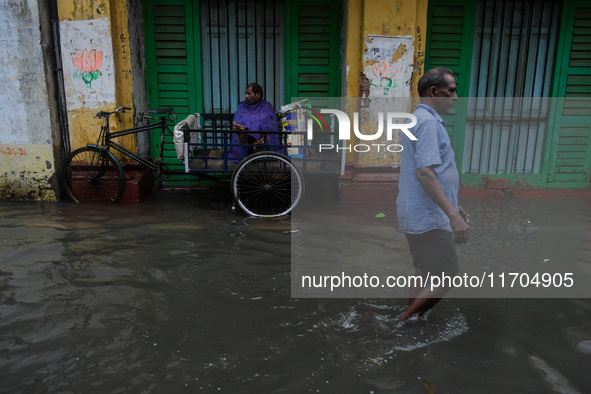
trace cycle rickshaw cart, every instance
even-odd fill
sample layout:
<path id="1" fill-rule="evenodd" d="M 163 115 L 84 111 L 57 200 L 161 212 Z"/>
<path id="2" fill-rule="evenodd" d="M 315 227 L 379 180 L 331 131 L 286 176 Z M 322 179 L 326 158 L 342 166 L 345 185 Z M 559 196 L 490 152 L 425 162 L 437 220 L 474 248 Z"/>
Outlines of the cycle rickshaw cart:
<path id="1" fill-rule="evenodd" d="M 126 180 L 123 166 L 112 150 L 153 170 L 159 188 L 174 176 L 187 175 L 196 177 L 201 181 L 230 184 L 235 204 L 248 215 L 259 217 L 278 217 L 288 215 L 301 200 L 304 194 L 305 175 L 337 175 L 342 171 L 343 159 L 336 151 L 323 152 L 309 144 L 306 132 L 294 126 L 294 122 L 281 115 L 277 118 L 281 125 L 280 131 L 255 131 L 264 136 L 265 143 L 232 143 L 232 135 L 253 132 L 231 130 L 233 114 L 210 113 L 189 115 L 171 130 L 171 125 L 177 118 L 172 108 L 145 110 L 140 112 L 140 116 L 153 122 L 147 125 L 112 132 L 109 127 L 109 116 L 131 109 L 125 106 L 111 112 L 100 111 L 96 116 L 105 120 L 97 142 L 75 150 L 68 156 L 63 175 L 67 193 L 72 200 L 77 202 L 89 200 L 106 199 L 117 203 L 123 194 Z M 160 129 L 159 157 L 153 160 L 139 156 L 113 140 L 118 137 L 150 131 Z M 240 147 L 246 151 L 245 157 L 239 160 L 230 156 L 229 152 L 234 147 Z M 320 141 L 336 141 L 333 127 L 321 135 Z M 279 136 L 277 145 L 267 143 L 270 135 Z"/>

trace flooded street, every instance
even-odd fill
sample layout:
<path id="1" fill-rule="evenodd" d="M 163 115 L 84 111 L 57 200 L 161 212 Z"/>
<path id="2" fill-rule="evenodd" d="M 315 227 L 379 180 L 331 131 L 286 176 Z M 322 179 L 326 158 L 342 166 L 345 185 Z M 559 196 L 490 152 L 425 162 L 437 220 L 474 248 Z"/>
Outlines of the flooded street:
<path id="1" fill-rule="evenodd" d="M 406 300 L 399 298 L 354 299 L 291 298 L 290 264 L 292 235 L 307 231 L 297 221 L 253 219 L 232 211 L 229 196 L 202 191 L 160 191 L 141 203 L 113 205 L 1 201 L 0 211 L 0 393 L 166 393 L 195 392 L 258 393 L 422 393 L 554 393 L 591 393 L 591 298 L 570 299 L 526 298 L 446 298 L 425 317 L 401 326 L 390 322 L 404 310 Z M 458 250 L 461 271 L 477 264 L 488 267 L 518 266 L 540 260 L 552 262 L 566 256 L 584 267 L 591 267 L 591 205 L 587 197 L 518 198 L 480 198 L 462 201 L 472 218 L 471 242 Z M 395 206 L 383 207 L 347 207 L 375 220 L 376 213 L 384 213 L 378 224 L 393 236 L 390 247 L 408 259 L 407 273 L 413 271 L 403 235 L 396 231 Z M 321 216 L 324 222 L 337 215 L 342 206 Z"/>

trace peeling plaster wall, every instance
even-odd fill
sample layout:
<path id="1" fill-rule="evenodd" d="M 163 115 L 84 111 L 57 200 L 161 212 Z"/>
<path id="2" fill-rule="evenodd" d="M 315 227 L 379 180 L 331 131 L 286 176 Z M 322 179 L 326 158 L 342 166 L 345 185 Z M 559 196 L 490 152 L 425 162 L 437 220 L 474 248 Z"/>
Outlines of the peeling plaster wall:
<path id="1" fill-rule="evenodd" d="M 96 143 L 103 121 L 94 117 L 98 111 L 111 111 L 120 106 L 135 107 L 133 95 L 133 77 L 132 62 L 133 52 L 131 47 L 128 5 L 127 0 L 58 0 L 58 10 L 60 23 L 61 48 L 64 71 L 65 95 L 66 95 L 71 148 L 75 149 L 90 143 Z M 113 131 L 132 127 L 134 123 L 133 115 L 129 113 L 116 117 L 111 117 L 110 124 Z M 136 150 L 137 143 L 134 134 L 119 138 L 118 142 L 132 151 Z M 141 7 L 135 1 L 132 10 Z M 121 159 L 125 159 L 122 155 L 115 153 Z"/>
<path id="2" fill-rule="evenodd" d="M 71 128 L 78 132 L 71 134 L 71 143 L 72 149 L 91 143 L 95 143 L 99 133 L 101 122 L 93 117 L 98 111 L 112 109 L 115 102 L 115 76 L 110 24 L 109 19 L 104 17 L 90 20 L 60 21 L 60 28 L 61 45 L 65 92 Z"/>
<path id="3" fill-rule="evenodd" d="M 62 57 L 67 106 L 70 112 L 84 107 L 95 109 L 105 108 L 115 101 L 115 76 L 113 58 L 113 50 L 111 42 L 110 23 L 108 17 L 90 20 L 74 21 L 61 21 L 60 26 L 60 33 L 62 48 Z M 82 64 L 77 66 L 74 59 L 80 55 Z M 82 67 L 84 71 L 78 68 Z"/>
<path id="4" fill-rule="evenodd" d="M 427 0 L 348 0 L 347 40 L 347 81 L 347 97 L 391 98 L 398 97 L 402 98 L 417 97 L 416 84 L 423 72 L 424 58 L 423 32 L 426 26 L 427 12 Z M 372 151 L 364 154 L 347 153 L 347 162 L 355 164 L 374 166 L 397 166 L 400 158 L 398 154 Z M 378 122 L 370 116 L 364 116 L 365 109 L 360 109 L 361 124 L 368 130 L 375 130 Z M 351 141 L 352 145 L 358 141 Z"/>
<path id="5" fill-rule="evenodd" d="M 13 199 L 56 200 L 56 195 L 52 187 L 55 177 L 52 133 L 49 115 L 49 106 L 41 44 L 40 24 L 37 0 L 11 0 L 0 2 L 0 70 L 0 120 L 2 127 L 0 134 L 0 198 Z"/>
<path id="6" fill-rule="evenodd" d="M 409 111 L 407 98 L 411 96 L 411 88 L 413 77 L 413 62 L 414 48 L 412 36 L 392 36 L 368 35 L 365 44 L 363 59 L 364 68 L 363 73 L 369 84 L 369 91 L 366 96 L 370 98 L 370 108 L 359 108 L 360 122 L 364 125 L 362 129 L 372 131 L 378 129 L 379 122 L 378 115 L 390 112 L 405 112 Z M 378 165 L 386 164 L 397 167 L 400 163 L 400 154 L 389 152 L 385 149 L 367 154 L 358 155 L 360 163 Z M 395 134 L 393 140 L 388 140 L 385 132 L 375 143 L 387 145 L 400 143 L 400 133 Z"/>
<path id="7" fill-rule="evenodd" d="M 414 47 L 412 36 L 385 36 L 369 35 L 365 45 L 365 50 L 363 58 L 364 70 L 364 74 L 369 81 L 370 85 L 370 89 L 368 97 L 396 97 L 405 98 L 410 97 L 410 91 L 412 80 Z"/>

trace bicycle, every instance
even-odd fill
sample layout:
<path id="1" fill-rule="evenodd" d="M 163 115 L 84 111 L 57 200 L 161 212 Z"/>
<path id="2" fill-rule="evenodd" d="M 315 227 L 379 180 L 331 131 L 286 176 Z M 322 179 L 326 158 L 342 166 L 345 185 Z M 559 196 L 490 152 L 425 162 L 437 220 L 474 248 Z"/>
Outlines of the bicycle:
<path id="1" fill-rule="evenodd" d="M 124 192 L 126 179 L 122 164 L 111 151 L 111 148 L 149 168 L 156 174 L 156 179 L 160 187 L 166 174 L 166 168 L 162 161 L 162 157 L 165 134 L 173 135 L 168 123 L 175 123 L 176 115 L 173 108 L 152 109 L 141 111 L 140 116 L 147 119 L 159 121 L 144 126 L 140 126 L 114 132 L 110 131 L 110 116 L 115 114 L 124 113 L 132 108 L 126 107 L 120 107 L 111 112 L 101 111 L 97 113 L 95 117 L 106 120 L 101 129 L 96 144 L 88 144 L 71 152 L 67 158 L 63 174 L 64 182 L 68 196 L 75 202 L 94 200 L 109 200 L 115 203 L 119 202 Z M 128 135 L 152 130 L 161 128 L 161 157 L 151 161 L 131 151 L 112 139 Z"/>

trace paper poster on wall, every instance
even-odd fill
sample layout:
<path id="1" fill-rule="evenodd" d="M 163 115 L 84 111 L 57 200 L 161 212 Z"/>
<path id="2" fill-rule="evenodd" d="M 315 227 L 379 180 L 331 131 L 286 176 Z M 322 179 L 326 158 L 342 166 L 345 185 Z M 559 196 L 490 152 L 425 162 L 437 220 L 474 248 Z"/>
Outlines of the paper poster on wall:
<path id="1" fill-rule="evenodd" d="M 364 56 L 364 72 L 365 76 L 370 82 L 370 86 L 369 97 L 409 97 L 412 77 L 414 48 L 412 36 L 393 36 L 369 35 L 366 44 Z"/>
<path id="2" fill-rule="evenodd" d="M 115 101 L 115 82 L 113 53 L 110 29 L 110 22 L 108 18 L 101 18 L 92 20 L 72 21 L 60 21 L 60 27 L 62 58 L 66 95 L 68 110 L 72 110 L 84 107 L 93 108 L 102 108 Z"/>

